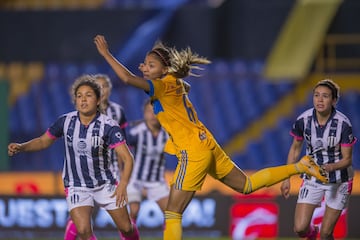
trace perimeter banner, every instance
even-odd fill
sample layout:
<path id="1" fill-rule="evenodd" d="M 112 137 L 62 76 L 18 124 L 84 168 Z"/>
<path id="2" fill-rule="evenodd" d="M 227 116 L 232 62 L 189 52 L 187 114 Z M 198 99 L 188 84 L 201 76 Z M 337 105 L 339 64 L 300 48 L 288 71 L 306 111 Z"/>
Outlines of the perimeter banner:
<path id="1" fill-rule="evenodd" d="M 233 240 L 250 239 L 276 239 L 280 237 L 296 237 L 293 232 L 293 217 L 296 197 L 292 196 L 287 200 L 279 196 L 260 195 L 248 196 L 229 196 L 216 192 L 203 196 L 196 196 L 191 202 L 183 215 L 183 232 L 185 237 L 207 236 L 215 239 L 221 236 L 231 236 Z M 48 237 L 62 237 L 68 217 L 68 212 L 65 199 L 61 196 L 56 197 L 42 196 L 31 197 L 27 196 L 0 196 L 0 239 L 4 239 L 17 237 L 18 239 Z M 164 222 L 163 215 L 155 202 L 144 200 L 141 205 L 137 224 L 142 236 L 161 236 Z M 358 213 L 360 209 L 360 196 L 353 196 L 349 208 L 344 211 L 339 220 L 334 233 L 336 239 L 360 238 L 360 230 L 357 224 Z M 106 211 L 95 209 L 93 216 L 93 224 L 96 237 L 117 237 L 118 233 Z M 324 213 L 325 206 L 323 205 L 316 209 L 314 214 L 313 223 L 320 224 Z"/>
<path id="2" fill-rule="evenodd" d="M 238 194 L 218 181 L 208 176 L 201 191 L 197 192 L 194 198 L 183 215 L 184 236 L 207 236 L 215 238 L 219 236 L 230 236 L 234 239 L 242 239 L 290 237 L 296 237 L 293 232 L 293 220 L 298 188 L 302 180 L 298 177 L 291 177 L 292 190 L 290 199 L 286 200 L 280 195 L 280 185 L 278 184 L 269 188 L 265 188 L 249 195 Z M 0 239 L 17 236 L 21 239 L 26 237 L 38 238 L 44 236 L 48 237 L 53 236 L 62 237 L 68 217 L 68 212 L 60 173 L 48 172 L 2 172 L 0 176 L 1 181 L 0 188 Z M 359 171 L 355 175 L 353 192 L 349 207 L 341 216 L 334 232 L 336 239 L 353 238 L 360 238 L 360 229 L 357 223 L 357 216 L 360 211 L 360 186 L 357 182 L 359 178 Z M 163 227 L 163 214 L 154 202 L 143 200 L 137 223 L 143 236 L 161 236 Z M 93 221 L 95 232 L 98 237 L 107 236 L 119 236 L 109 216 L 104 210 L 94 209 Z M 323 205 L 315 210 L 313 223 L 320 224 L 324 213 L 325 206 Z M 172 172 L 167 172 L 165 177 L 169 180 L 172 176 Z"/>

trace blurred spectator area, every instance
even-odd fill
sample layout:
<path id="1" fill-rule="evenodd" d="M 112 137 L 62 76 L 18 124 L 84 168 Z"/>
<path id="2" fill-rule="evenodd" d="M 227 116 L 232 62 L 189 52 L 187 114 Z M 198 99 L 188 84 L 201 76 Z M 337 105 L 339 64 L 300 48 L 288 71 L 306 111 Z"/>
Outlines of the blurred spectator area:
<path id="1" fill-rule="evenodd" d="M 219 143 L 227 149 L 234 139 L 240 139 L 240 145 L 235 147 L 236 151 L 232 150 L 228 152 L 235 162 L 243 169 L 255 169 L 282 164 L 286 162 L 287 155 L 292 139 L 289 134 L 291 126 L 297 115 L 306 109 L 312 107 L 311 89 L 314 83 L 310 81 L 297 84 L 286 79 L 273 82 L 263 78 L 261 73 L 264 66 L 263 60 L 247 61 L 241 59 L 227 60 L 218 59 L 214 61 L 201 72 L 201 77 L 190 77 L 186 80 L 191 84 L 190 97 L 197 110 L 199 118 L 213 133 Z M 92 63 L 49 63 L 43 65 L 39 63 L 10 63 L 0 65 L 0 74 L 10 81 L 10 141 L 24 141 L 43 134 L 50 125 L 59 116 L 74 109 L 69 93 L 69 89 L 75 78 L 83 74 L 107 73 L 111 77 L 114 85 L 111 99 L 123 105 L 129 122 L 142 118 L 142 104 L 147 95 L 135 88 L 123 85 L 119 79 L 108 68 L 104 69 Z M 41 152 L 34 153 L 20 154 L 11 159 L 11 170 L 61 170 L 63 161 L 62 139 L 52 147 Z M 360 137 L 360 110 L 357 106 L 360 102 L 360 83 L 349 88 L 342 88 L 341 96 L 338 108 L 350 117 L 352 122 L 355 136 Z M 354 159 L 355 168 L 360 169 L 359 159 Z M 355 146 L 355 156 L 360 156 L 359 147 Z M 340 78 L 339 84 L 343 85 Z"/>

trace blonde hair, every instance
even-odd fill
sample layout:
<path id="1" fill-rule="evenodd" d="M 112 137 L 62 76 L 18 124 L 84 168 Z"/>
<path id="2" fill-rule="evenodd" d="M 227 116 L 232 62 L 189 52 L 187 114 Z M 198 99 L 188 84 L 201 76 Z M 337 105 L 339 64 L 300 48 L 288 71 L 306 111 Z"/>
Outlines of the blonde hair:
<path id="1" fill-rule="evenodd" d="M 168 67 L 168 73 L 172 74 L 177 78 L 184 78 L 188 76 L 194 76 L 198 77 L 199 75 L 192 72 L 195 69 L 200 70 L 204 70 L 195 64 L 208 64 L 212 62 L 207 59 L 202 57 L 195 53 L 193 53 L 190 47 L 188 47 L 179 51 L 175 48 L 170 48 L 164 45 L 161 41 L 157 41 L 152 49 L 148 54 L 152 54 L 158 57 L 164 66 Z"/>
<path id="2" fill-rule="evenodd" d="M 192 70 L 196 69 L 197 70 L 204 70 L 198 66 L 193 64 L 208 64 L 212 62 L 207 59 L 203 57 L 202 57 L 195 53 L 193 53 L 190 47 L 185 48 L 187 49 L 183 49 L 179 51 L 174 48 L 170 48 L 170 55 L 171 63 L 168 72 L 174 75 L 175 77 L 180 78 L 184 78 L 188 76 L 194 76 L 198 77 L 200 75 L 192 73 Z"/>
<path id="3" fill-rule="evenodd" d="M 112 83 L 110 77 L 106 74 L 98 73 L 100 74 L 95 74 L 94 77 L 96 79 L 104 79 L 106 82 L 111 92 L 112 88 Z"/>

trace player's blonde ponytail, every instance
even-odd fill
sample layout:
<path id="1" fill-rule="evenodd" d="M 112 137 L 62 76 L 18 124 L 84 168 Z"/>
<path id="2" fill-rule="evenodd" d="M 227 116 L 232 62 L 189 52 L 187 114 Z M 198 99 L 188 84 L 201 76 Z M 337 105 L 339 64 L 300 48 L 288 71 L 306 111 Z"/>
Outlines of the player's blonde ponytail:
<path id="1" fill-rule="evenodd" d="M 192 50 L 188 47 L 185 49 L 181 49 L 183 50 L 179 51 L 174 48 L 170 48 L 170 61 L 171 61 L 168 72 L 178 78 L 184 78 L 188 76 L 199 76 L 191 71 L 194 69 L 202 70 L 203 69 L 198 66 L 193 64 L 207 64 L 211 63 L 207 58 L 201 57 L 197 54 L 192 52 Z"/>

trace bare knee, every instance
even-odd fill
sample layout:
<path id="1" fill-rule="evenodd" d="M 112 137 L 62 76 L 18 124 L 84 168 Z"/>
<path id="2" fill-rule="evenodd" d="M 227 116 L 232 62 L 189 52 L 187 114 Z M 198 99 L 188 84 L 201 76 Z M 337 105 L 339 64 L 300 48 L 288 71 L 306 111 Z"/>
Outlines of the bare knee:
<path id="1" fill-rule="evenodd" d="M 123 224 L 122 223 L 121 228 L 118 229 L 120 232 L 126 236 L 128 236 L 132 235 L 132 234 L 134 231 L 134 227 L 132 223 L 131 222 L 127 222 Z"/>
<path id="2" fill-rule="evenodd" d="M 93 233 L 91 227 L 85 226 L 79 226 L 77 229 L 79 238 L 83 240 L 85 240 L 89 239 L 92 235 Z"/>
<path id="3" fill-rule="evenodd" d="M 294 227 L 293 231 L 294 229 L 294 231 L 298 236 L 304 238 L 302 237 L 306 237 L 306 233 L 307 234 L 309 230 L 308 226 L 296 225 L 295 223 Z"/>

